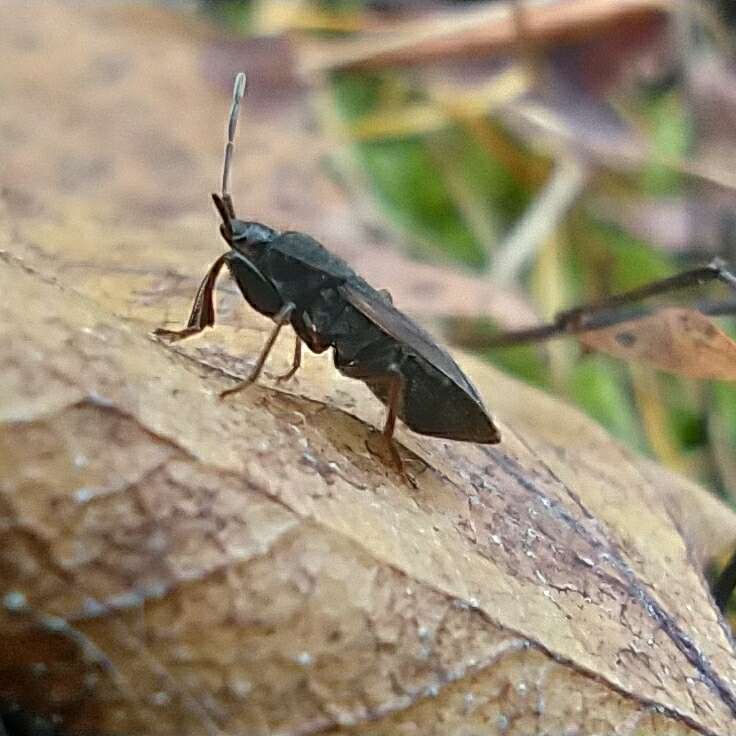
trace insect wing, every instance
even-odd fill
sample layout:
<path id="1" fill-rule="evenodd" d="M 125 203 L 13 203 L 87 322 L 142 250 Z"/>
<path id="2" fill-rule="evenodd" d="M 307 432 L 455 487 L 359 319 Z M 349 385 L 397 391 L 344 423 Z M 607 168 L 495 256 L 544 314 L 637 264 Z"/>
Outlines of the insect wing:
<path id="1" fill-rule="evenodd" d="M 448 353 L 436 344 L 429 334 L 396 308 L 382 295 L 361 279 L 355 278 L 337 288 L 340 294 L 355 308 L 382 330 L 398 341 L 406 345 L 439 370 L 468 395 L 482 408 L 482 400 L 476 389 Z"/>

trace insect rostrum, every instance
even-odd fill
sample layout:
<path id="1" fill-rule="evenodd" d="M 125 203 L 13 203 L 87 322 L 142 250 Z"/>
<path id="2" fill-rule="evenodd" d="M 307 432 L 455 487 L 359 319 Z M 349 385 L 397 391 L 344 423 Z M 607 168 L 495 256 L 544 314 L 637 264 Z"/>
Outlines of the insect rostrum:
<path id="1" fill-rule="evenodd" d="M 223 265 L 227 266 L 247 302 L 256 310 L 274 320 L 275 326 L 250 376 L 221 395 L 233 394 L 256 381 L 281 328 L 289 323 L 297 335 L 292 369 L 281 380 L 291 377 L 300 366 L 302 341 L 316 354 L 333 347 L 335 367 L 345 376 L 362 380 L 388 408 L 383 434 L 395 465 L 401 470 L 402 462 L 392 440 L 396 417 L 419 434 L 478 443 L 496 443 L 501 438 L 477 391 L 448 353 L 434 342 L 432 337 L 394 306 L 387 292 L 374 289 L 343 261 L 305 233 L 283 232 L 257 222 L 238 220 L 228 190 L 229 169 L 237 117 L 245 86 L 244 74 L 236 78 L 225 158 L 222 195 L 212 195 L 223 222 L 219 229 L 230 250 L 213 263 L 197 291 L 187 327 L 178 331 L 158 329 L 155 333 L 175 341 L 197 333 L 215 323 L 213 296 L 215 281 Z"/>

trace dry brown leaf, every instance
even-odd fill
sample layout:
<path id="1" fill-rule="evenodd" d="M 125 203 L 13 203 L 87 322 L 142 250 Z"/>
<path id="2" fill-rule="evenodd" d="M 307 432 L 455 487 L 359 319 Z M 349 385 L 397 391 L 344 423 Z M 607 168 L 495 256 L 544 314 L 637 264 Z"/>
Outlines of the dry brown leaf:
<path id="1" fill-rule="evenodd" d="M 422 734 L 459 734 L 492 722 L 492 733 L 594 732 L 636 723 L 644 732 L 728 734 L 736 711 L 731 689 L 736 661 L 692 558 L 654 487 L 631 456 L 576 412 L 482 367 L 471 372 L 501 418 L 505 441 L 501 450 L 429 440 L 401 431 L 399 438 L 418 473 L 418 488 L 410 492 L 365 449 L 379 410 L 363 385 L 339 377 L 326 360 L 312 357 L 289 393 L 258 387 L 238 401 L 222 405 L 216 394 L 229 382 L 205 364 L 248 370 L 237 354 L 255 355 L 266 325 L 234 332 L 226 327 L 190 342 L 186 359 L 149 339 L 142 323 L 124 323 L 104 310 L 104 291 L 92 302 L 50 284 L 10 259 L 0 273 L 3 356 L 0 416 L 3 600 L 21 592 L 30 609 L 0 616 L 12 666 L 0 668 L 0 693 L 37 707 L 51 704 L 69 726 L 162 733 L 348 733 L 401 734 L 410 724 Z M 286 364 L 290 345 L 282 341 L 272 369 Z"/>
<path id="2" fill-rule="evenodd" d="M 216 394 L 250 366 L 269 326 L 225 286 L 218 306 L 223 325 L 172 350 L 147 336 L 151 327 L 181 322 L 202 271 L 218 251 L 212 224 L 193 191 L 207 192 L 220 155 L 205 124 L 228 105 L 200 79 L 201 41 L 146 37 L 111 17 L 50 1 L 32 15 L 18 1 L 14 15 L 0 18 L 0 41 L 34 45 L 23 65 L 0 68 L 13 104 L 0 107 L 4 129 L 21 131 L 13 147 L 2 137 L 4 206 L 0 219 L 0 532 L 0 696 L 58 713 L 70 729 L 159 734 L 360 734 L 373 736 L 562 733 L 730 734 L 736 721 L 736 656 L 699 571 L 698 559 L 722 552 L 736 537 L 736 517 L 702 490 L 636 457 L 580 413 L 471 359 L 463 360 L 502 426 L 504 442 L 493 448 L 431 440 L 400 429 L 397 437 L 417 479 L 417 489 L 408 489 L 365 448 L 383 411 L 364 385 L 337 375 L 327 356 L 308 356 L 298 379 L 277 391 L 269 380 L 229 403 Z M 20 115 L 49 102 L 50 89 L 76 91 L 77 116 L 63 117 L 61 104 L 39 120 L 37 142 L 19 123 Z M 181 189 L 193 212 L 171 203 L 171 135 L 184 140 Z M 117 126 L 133 134 L 135 119 L 160 144 L 157 162 L 134 156 L 135 146 Z M 74 83 L 112 59 L 132 74 L 78 91 Z M 306 203 L 284 174 L 282 192 L 293 204 L 295 221 L 318 200 L 318 178 Z M 256 207 L 257 186 L 245 179 L 235 182 L 236 201 Z M 267 370 L 276 373 L 289 361 L 289 337 L 280 342 Z M 299 159 L 283 129 L 283 172 Z M 112 141 L 105 147 L 79 147 L 79 136 L 99 142 L 107 130 Z M 187 110 L 181 129 L 171 123 L 173 109 Z"/>
<path id="3" fill-rule="evenodd" d="M 578 334 L 578 339 L 586 346 L 625 360 L 644 362 L 661 370 L 692 378 L 726 380 L 736 380 L 736 343 L 704 314 L 692 309 L 673 307 L 658 310 L 652 314 L 626 321 L 604 328 Z"/>

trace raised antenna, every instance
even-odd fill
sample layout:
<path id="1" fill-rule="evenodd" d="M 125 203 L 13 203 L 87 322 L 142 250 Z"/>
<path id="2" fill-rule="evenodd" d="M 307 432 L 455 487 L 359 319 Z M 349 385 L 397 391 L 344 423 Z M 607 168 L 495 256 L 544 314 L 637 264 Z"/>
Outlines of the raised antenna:
<path id="1" fill-rule="evenodd" d="M 222 198 L 234 218 L 234 214 L 229 189 L 230 174 L 232 155 L 234 147 L 234 141 L 240 109 L 241 102 L 244 96 L 246 87 L 246 74 L 240 71 L 235 78 L 227 131 L 227 141 L 225 149 L 222 182 Z"/>

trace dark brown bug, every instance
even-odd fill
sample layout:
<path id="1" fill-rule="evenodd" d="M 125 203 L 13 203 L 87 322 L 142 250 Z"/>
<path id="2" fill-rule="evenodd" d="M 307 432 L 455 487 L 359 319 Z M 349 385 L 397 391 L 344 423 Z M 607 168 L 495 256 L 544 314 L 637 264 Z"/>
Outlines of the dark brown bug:
<path id="1" fill-rule="evenodd" d="M 437 345 L 429 334 L 393 306 L 389 292 L 375 290 L 343 261 L 305 233 L 279 231 L 261 223 L 237 219 L 228 189 L 230 163 L 239 108 L 245 89 L 245 76 L 241 73 L 236 78 L 229 121 L 221 195 L 212 196 L 222 220 L 220 231 L 230 249 L 214 262 L 198 289 L 186 328 L 178 331 L 159 329 L 156 334 L 175 341 L 198 333 L 215 322 L 213 299 L 214 284 L 222 266 L 226 264 L 247 302 L 259 312 L 273 319 L 275 325 L 249 377 L 220 395 L 225 397 L 243 389 L 257 379 L 283 325 L 290 324 L 297 334 L 292 368 L 278 380 L 290 379 L 300 366 L 302 341 L 316 354 L 333 347 L 335 366 L 343 375 L 363 381 L 388 408 L 383 435 L 395 466 L 402 471 L 402 461 L 392 439 L 397 417 L 418 434 L 479 443 L 496 443 L 501 438 L 475 387 L 445 350 Z"/>

